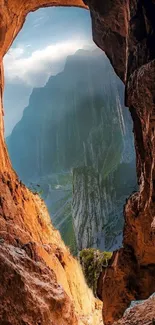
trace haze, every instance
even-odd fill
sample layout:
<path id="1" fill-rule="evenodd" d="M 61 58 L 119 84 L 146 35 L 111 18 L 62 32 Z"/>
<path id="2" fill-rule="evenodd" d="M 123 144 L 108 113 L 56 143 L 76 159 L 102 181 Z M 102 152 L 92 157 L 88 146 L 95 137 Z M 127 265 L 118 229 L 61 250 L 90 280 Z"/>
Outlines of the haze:
<path id="1" fill-rule="evenodd" d="M 29 14 L 23 27 L 9 51 L 4 58 L 5 78 L 4 109 L 5 107 L 5 135 L 8 136 L 17 122 L 21 119 L 24 109 L 28 104 L 30 95 L 34 87 L 43 86 L 45 85 L 51 75 L 55 75 L 62 70 L 67 56 L 74 53 L 81 48 L 96 48 L 92 40 L 90 15 L 88 11 L 77 8 L 60 8 L 45 8 Z"/>

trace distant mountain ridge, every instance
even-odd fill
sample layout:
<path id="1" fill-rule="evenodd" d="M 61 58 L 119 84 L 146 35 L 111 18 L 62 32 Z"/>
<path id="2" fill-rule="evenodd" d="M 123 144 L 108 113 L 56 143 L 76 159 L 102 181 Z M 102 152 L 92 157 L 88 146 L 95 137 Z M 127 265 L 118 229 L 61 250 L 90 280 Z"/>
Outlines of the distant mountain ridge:
<path id="1" fill-rule="evenodd" d="M 125 199 L 136 185 L 135 160 L 133 145 L 133 139 L 131 135 L 132 124 L 128 109 L 124 107 L 123 100 L 124 86 L 115 74 L 106 56 L 99 51 L 78 50 L 74 55 L 68 57 L 63 71 L 55 76 L 51 76 L 44 87 L 34 89 L 30 97 L 29 104 L 25 109 L 21 121 L 16 125 L 11 134 L 7 139 L 7 143 L 13 165 L 19 176 L 27 185 L 39 183 L 43 191 L 43 196 L 48 206 L 54 225 L 58 227 L 62 233 L 63 237 L 71 247 L 84 248 L 83 245 L 103 248 L 103 232 L 105 237 L 105 245 L 107 249 L 112 245 L 114 237 L 119 236 L 122 230 L 123 224 L 122 210 Z M 91 186 L 96 179 L 91 180 L 91 175 L 98 177 L 100 192 L 100 202 L 95 202 L 90 190 L 87 194 L 81 171 L 84 172 L 87 180 L 87 167 Z M 83 221 L 85 225 L 86 237 L 82 246 L 79 242 L 83 229 Z M 74 182 L 74 168 L 83 182 Z M 100 220 L 99 227 L 94 228 L 95 220 Z M 83 211 L 87 211 L 91 205 L 91 211 L 83 216 Z M 86 194 L 90 203 L 89 207 L 85 198 Z M 73 207 L 71 203 L 72 196 L 72 185 L 73 187 Z M 124 172 L 121 176 L 121 165 Z M 79 210 L 79 206 L 83 206 L 83 210 Z M 126 170 L 130 175 L 129 179 Z M 100 204 L 100 209 L 96 208 Z M 98 211 L 93 215 L 93 211 Z"/>

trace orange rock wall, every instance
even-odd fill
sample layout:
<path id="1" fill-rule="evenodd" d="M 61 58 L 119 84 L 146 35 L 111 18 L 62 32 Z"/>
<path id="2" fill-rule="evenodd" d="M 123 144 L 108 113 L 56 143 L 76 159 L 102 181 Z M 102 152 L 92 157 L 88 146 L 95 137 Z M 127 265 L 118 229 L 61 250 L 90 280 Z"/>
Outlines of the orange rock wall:
<path id="1" fill-rule="evenodd" d="M 17 176 L 12 169 L 4 141 L 3 106 L 3 95 L 4 85 L 2 59 L 4 55 L 9 48 L 24 22 L 28 12 L 47 5 L 69 5 L 85 7 L 80 0 L 67 1 L 21 1 L 14 0 L 12 1 L 0 1 L 0 62 L 1 66 L 0 75 L 0 271 L 0 324 L 15 325 L 51 325 L 73 324 L 86 325 L 99 325 L 102 320 L 102 304 L 95 299 L 91 291 L 87 286 L 80 266 L 77 261 L 73 258 L 63 242 L 58 231 L 53 228 L 46 208 L 43 201 L 36 195 L 33 194 L 19 181 Z"/>
<path id="2" fill-rule="evenodd" d="M 154 48 L 155 40 L 155 2 L 151 0 L 109 0 L 105 1 L 97 0 L 85 0 L 85 5 L 89 6 L 92 19 L 93 38 L 97 45 L 106 52 L 116 72 L 126 85 L 126 103 L 130 108 L 134 126 L 135 145 L 137 161 L 137 171 L 139 186 L 139 192 L 132 195 L 127 202 L 124 213 L 125 221 L 123 248 L 114 254 L 111 264 L 103 276 L 103 286 L 99 290 L 103 297 L 104 303 L 103 317 L 106 325 L 118 320 L 133 299 L 147 298 L 155 289 L 155 169 L 154 165 L 155 109 L 155 52 Z M 83 319 L 82 312 L 86 317 L 88 323 L 88 312 L 86 316 L 86 308 L 92 314 L 95 303 L 84 286 L 77 262 L 72 258 L 61 240 L 57 231 L 53 229 L 43 203 L 20 183 L 12 170 L 4 142 L 2 97 L 3 87 L 3 70 L 1 64 L 0 77 L 0 106 L 0 232 L 0 264 L 2 278 L 0 282 L 0 297 L 3 301 L 4 309 L 0 304 L 0 320 L 6 321 L 8 325 L 19 324 L 19 320 L 16 316 L 16 309 L 18 305 L 19 311 L 23 310 L 23 324 L 63 324 L 76 324 Z M 23 24 L 27 13 L 40 7 L 54 5 L 84 6 L 81 0 L 57 1 L 40 0 L 36 1 L 10 0 L 6 1 L 0 0 L 0 62 Z M 38 323 L 35 323 L 36 314 L 30 313 L 32 307 L 37 296 L 37 307 Z M 16 273 L 17 292 L 12 281 Z M 59 282 L 63 287 L 62 292 L 59 291 Z M 20 302 L 17 293 L 22 293 Z M 10 291 L 4 291 L 10 286 Z M 90 307 L 91 298 L 93 302 Z M 62 318 L 57 316 L 61 314 Z"/>
<path id="3" fill-rule="evenodd" d="M 139 187 L 139 192 L 132 195 L 128 200 L 124 210 L 125 225 L 124 230 L 123 248 L 114 254 L 111 264 L 103 276 L 102 296 L 104 301 L 103 308 L 103 316 L 106 325 L 111 324 L 123 315 L 124 311 L 129 305 L 131 300 L 142 299 L 148 298 L 155 290 L 155 180 L 155 86 L 155 25 L 154 21 L 155 13 L 155 1 L 151 0 L 118 0 L 112 1 L 110 0 L 102 2 L 95 0 L 85 0 L 85 2 L 90 8 L 92 20 L 93 36 L 95 43 L 106 52 L 111 61 L 116 72 L 126 85 L 125 98 L 126 104 L 130 109 L 131 114 L 133 121 L 133 128 L 135 140 L 135 146 L 137 162 L 137 172 Z"/>

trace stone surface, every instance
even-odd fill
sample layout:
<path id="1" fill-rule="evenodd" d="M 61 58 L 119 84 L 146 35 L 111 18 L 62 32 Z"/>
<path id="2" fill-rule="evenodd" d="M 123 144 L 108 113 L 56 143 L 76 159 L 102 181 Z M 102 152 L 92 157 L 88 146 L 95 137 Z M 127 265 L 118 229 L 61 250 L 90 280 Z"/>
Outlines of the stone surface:
<path id="1" fill-rule="evenodd" d="M 99 182 L 99 176 L 97 172 L 91 167 L 78 167 L 73 170 L 73 216 L 74 226 L 77 231 L 75 231 L 77 245 L 80 252 L 83 248 L 92 247 L 98 247 L 100 243 L 101 239 L 101 233 L 103 232 L 104 224 L 104 220 L 102 219 L 101 206 L 101 190 Z M 104 243 L 102 243 L 102 247 L 104 248 Z"/>
<path id="2" fill-rule="evenodd" d="M 78 324 L 78 320 L 75 314 L 74 308 L 69 298 L 61 286 L 57 282 L 55 273 L 47 267 L 37 255 L 33 256 L 33 260 L 26 252 L 26 247 L 20 248 L 7 244 L 1 242 L 0 257 L 0 266 L 1 270 L 0 277 L 0 323 L 3 324 L 9 324 L 13 325 L 20 324 L 44 324 L 66 324 Z M 33 247 L 29 246 L 29 253 L 34 254 Z"/>
<path id="3" fill-rule="evenodd" d="M 141 324 L 150 325 L 154 325 L 155 323 L 155 307 L 154 309 L 155 303 L 155 297 L 150 297 L 150 298 L 145 301 L 146 302 L 141 303 L 134 307 L 126 311 L 126 312 L 123 318 L 119 321 L 113 324 L 116 325 L 143 325 Z"/>
<path id="4" fill-rule="evenodd" d="M 123 315 L 124 311 L 129 305 L 131 300 L 147 298 L 155 289 L 154 275 L 155 271 L 155 204 L 154 142 L 154 104 L 155 92 L 154 88 L 155 70 L 155 49 L 154 45 L 155 37 L 155 25 L 154 21 L 155 9 L 155 3 L 151 0 L 117 0 L 113 1 L 85 0 L 90 7 L 92 19 L 93 35 L 95 42 L 107 53 L 117 73 L 126 84 L 126 102 L 130 107 L 134 125 L 135 144 L 137 160 L 137 171 L 140 189 L 138 193 L 133 195 L 128 201 L 125 210 L 124 248 L 114 254 L 114 258 L 105 273 L 103 281 L 104 319 L 106 325 L 112 323 Z M 1 208 L 0 215 L 1 228 L 7 239 L 14 244 L 24 238 L 29 242 L 29 236 L 33 236 L 33 240 L 47 245 L 53 237 L 48 227 L 48 222 L 43 222 L 44 218 L 40 216 L 41 206 L 36 202 L 36 198 L 29 193 L 27 189 L 20 185 L 11 167 L 4 142 L 2 114 L 3 110 L 1 104 L 0 117 L 0 187 L 1 195 L 0 204 Z M 6 1 L 0 0 L 0 62 L 24 22 L 27 13 L 42 6 L 53 5 L 82 5 L 80 0 L 56 1 L 41 0 L 37 1 L 10 0 Z M 2 102 L 3 74 L 1 65 L 0 80 L 1 89 L 0 96 L 0 104 Z M 3 324 L 13 324 L 8 320 L 4 320 L 7 315 L 2 315 Z M 49 262 L 51 258 L 46 259 L 46 254 L 44 249 L 40 255 Z M 144 324 L 149 324 L 145 314 Z M 73 325 L 76 321 L 74 315 Z"/>
<path id="5" fill-rule="evenodd" d="M 155 258 L 154 195 L 155 189 L 154 180 L 154 101 L 155 91 L 153 85 L 155 80 L 154 41 L 154 23 L 153 16 L 155 12 L 155 5 L 153 1 L 114 1 L 106 1 L 103 6 L 99 1 L 86 1 L 91 8 L 93 24 L 93 36 L 95 41 L 100 47 L 106 51 L 117 73 L 126 84 L 126 103 L 130 108 L 131 114 L 133 119 L 134 127 L 135 145 L 137 161 L 137 171 L 139 186 L 139 192 L 131 196 L 127 202 L 124 212 L 125 221 L 124 234 L 124 248 L 119 251 L 115 254 L 110 266 L 103 277 L 103 284 L 102 293 L 104 302 L 103 313 L 105 324 L 111 324 L 123 315 L 124 311 L 129 305 L 131 300 L 148 298 L 149 295 L 155 291 L 155 283 L 153 277 L 155 270 Z"/>
<path id="6" fill-rule="evenodd" d="M 52 226 L 48 213 L 43 201 L 38 196 L 33 194 L 21 183 L 20 183 L 13 172 L 11 176 L 7 173 L 0 176 L 0 187 L 1 191 L 0 202 L 0 268 L 1 266 L 0 285 L 0 323 L 7 322 L 12 325 L 21 324 L 20 318 L 15 317 L 17 310 L 22 312 L 24 324 L 39 324 L 55 324 L 55 318 L 61 324 L 78 324 L 99 324 L 102 317 L 101 312 L 101 305 L 96 308 L 97 303 L 92 293 L 87 286 L 80 266 L 76 259 L 73 258 L 63 242 L 58 231 Z M 32 313 L 34 304 L 36 312 Z M 58 318 L 57 313 L 60 314 Z"/>

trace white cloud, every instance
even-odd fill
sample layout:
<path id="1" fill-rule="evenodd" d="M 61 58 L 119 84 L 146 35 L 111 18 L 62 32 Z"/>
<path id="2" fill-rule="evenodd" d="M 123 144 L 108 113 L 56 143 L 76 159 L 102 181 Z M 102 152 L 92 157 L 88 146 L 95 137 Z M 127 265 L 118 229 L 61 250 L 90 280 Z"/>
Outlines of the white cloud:
<path id="1" fill-rule="evenodd" d="M 49 76 L 56 74 L 62 70 L 65 62 L 66 57 L 74 53 L 79 49 L 84 47 L 87 45 L 87 41 L 82 41 L 80 40 L 64 42 L 50 45 L 43 49 L 34 51 L 28 55 L 27 49 L 21 48 L 19 47 L 10 49 L 6 55 L 4 59 L 4 63 L 5 73 L 6 82 L 13 83 L 18 83 L 21 81 L 33 87 L 42 86 L 47 82 Z"/>

